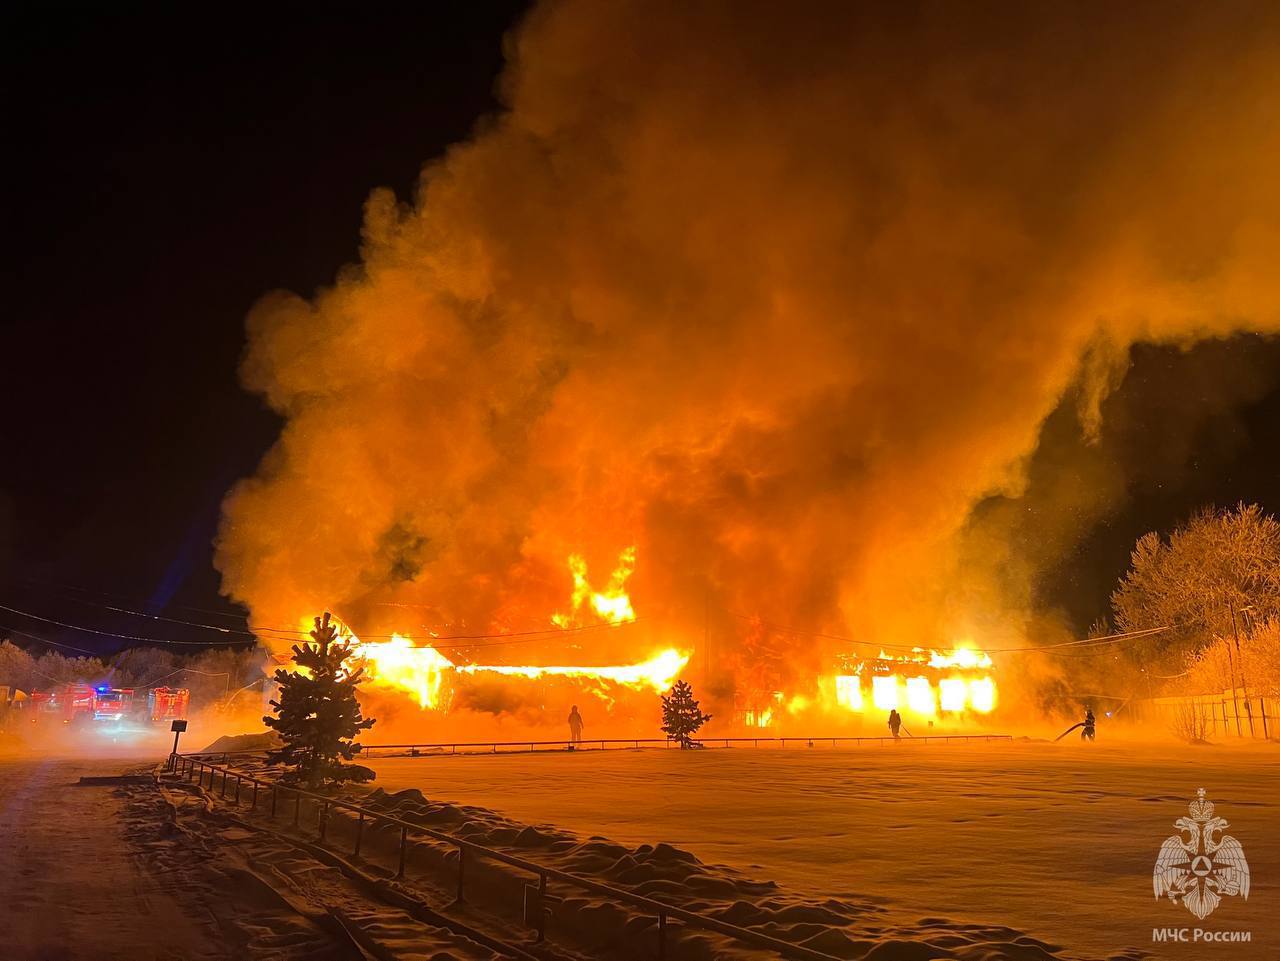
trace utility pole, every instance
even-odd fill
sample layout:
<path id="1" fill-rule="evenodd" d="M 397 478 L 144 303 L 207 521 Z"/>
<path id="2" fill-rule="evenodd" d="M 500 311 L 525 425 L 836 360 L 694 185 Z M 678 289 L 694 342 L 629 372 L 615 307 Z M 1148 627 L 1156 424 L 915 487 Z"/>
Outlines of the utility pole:
<path id="1" fill-rule="evenodd" d="M 1239 635 L 1236 614 L 1233 601 L 1229 601 L 1236 653 L 1236 659 L 1241 663 L 1240 672 L 1241 686 L 1244 691 L 1246 713 L 1250 729 L 1251 739 L 1255 736 L 1254 728 L 1249 697 L 1249 691 L 1245 675 L 1242 656 L 1239 643 Z M 1237 715 L 1237 723 L 1239 726 L 1239 720 Z"/>
<path id="2" fill-rule="evenodd" d="M 1237 684 L 1236 686 L 1234 663 L 1231 651 L 1231 645 L 1223 639 L 1224 646 L 1227 653 L 1229 669 L 1229 675 L 1232 692 L 1233 708 L 1237 729 L 1237 734 L 1242 737 L 1242 733 L 1239 714 L 1239 706 L 1237 696 Z"/>
<path id="3" fill-rule="evenodd" d="M 709 581 L 704 586 L 704 629 L 703 652 L 703 687 L 705 692 L 709 685 L 710 662 L 709 639 L 710 593 Z"/>

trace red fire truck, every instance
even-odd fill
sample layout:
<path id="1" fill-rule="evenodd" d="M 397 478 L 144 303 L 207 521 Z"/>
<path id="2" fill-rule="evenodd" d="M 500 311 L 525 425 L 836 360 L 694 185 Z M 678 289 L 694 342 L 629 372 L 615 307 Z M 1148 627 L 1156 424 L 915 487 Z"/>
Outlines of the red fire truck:
<path id="1" fill-rule="evenodd" d="M 189 704 L 189 691 L 185 689 L 155 688 L 148 691 L 144 701 L 133 688 L 113 688 L 106 684 L 95 686 L 74 683 L 62 685 L 51 690 L 33 692 L 24 710 L 29 712 L 31 722 L 59 721 L 69 724 L 96 722 L 118 722 L 124 720 L 161 723 L 186 718 Z"/>
<path id="2" fill-rule="evenodd" d="M 173 689 L 166 687 L 152 688 L 148 693 L 148 718 L 151 722 L 160 723 L 168 721 L 187 718 L 187 712 L 189 704 L 189 689 Z"/>

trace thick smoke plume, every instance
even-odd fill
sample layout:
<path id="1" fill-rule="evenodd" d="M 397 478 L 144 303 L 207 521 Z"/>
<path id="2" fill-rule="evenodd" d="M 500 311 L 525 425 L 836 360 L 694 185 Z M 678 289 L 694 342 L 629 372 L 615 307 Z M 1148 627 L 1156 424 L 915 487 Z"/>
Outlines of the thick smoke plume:
<path id="1" fill-rule="evenodd" d="M 1090 431 L 1134 342 L 1188 344 L 1245 330 L 1280 331 L 1280 7 L 1268 4 L 798 4 L 568 0 L 540 5 L 513 36 L 502 88 L 508 109 L 427 169 L 411 204 L 378 190 L 368 201 L 362 260 L 312 299 L 273 293 L 252 311 L 243 379 L 288 420 L 276 449 L 227 499 L 217 557 L 227 593 L 249 604 L 258 627 L 286 626 L 329 605 L 368 632 L 545 627 L 573 590 L 566 557 L 582 552 L 592 580 L 606 581 L 624 547 L 638 547 L 630 594 L 652 637 L 696 645 L 707 629 L 734 656 L 801 674 L 819 661 L 823 642 L 800 634 L 760 639 L 760 623 L 863 636 L 888 643 L 953 641 L 990 615 L 953 591 L 961 564 L 982 564 L 956 538 L 981 498 L 1018 491 L 1047 414 L 1072 390 Z M 577 641 L 594 655 L 622 642 L 606 630 Z"/>

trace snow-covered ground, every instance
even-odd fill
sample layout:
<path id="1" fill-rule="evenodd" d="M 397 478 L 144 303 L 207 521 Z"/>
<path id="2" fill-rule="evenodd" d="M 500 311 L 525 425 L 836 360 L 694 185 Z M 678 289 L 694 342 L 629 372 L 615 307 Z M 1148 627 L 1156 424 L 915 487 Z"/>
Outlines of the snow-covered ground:
<path id="1" fill-rule="evenodd" d="M 364 895 L 337 870 L 276 836 L 239 827 L 225 805 L 183 783 L 78 786 L 81 776 L 104 777 L 154 770 L 155 759 L 118 753 L 92 758 L 53 757 L 0 752 L 0 961 L 366 961 L 374 956 L 416 961 L 497 961 L 494 951 Z"/>
<path id="2" fill-rule="evenodd" d="M 834 954 L 864 961 L 994 961 L 1084 958 L 1275 959 L 1280 950 L 1280 745 L 1194 749 L 1175 746 L 1020 742 L 1000 746 L 900 744 L 866 748 L 655 750 L 376 759 L 379 781 L 368 803 L 391 814 Z M 316 810 L 303 810 L 301 842 L 289 839 L 291 817 L 270 818 L 265 802 L 253 812 L 182 778 L 124 788 L 72 786 L 81 774 L 117 774 L 136 765 L 120 758 L 92 760 L 0 757 L 0 960 L 109 959 L 324 961 L 360 957 L 355 940 L 367 941 L 389 958 L 492 958 L 464 934 L 415 920 L 313 854 Z M 1157 852 L 1198 787 L 1204 787 L 1249 857 L 1253 881 L 1249 899 L 1229 898 L 1204 922 L 1151 894 L 1151 872 Z M 529 938 L 519 919 L 520 893 L 529 876 L 485 861 L 468 862 L 467 905 L 450 906 L 458 862 L 450 846 L 415 840 L 404 888 L 459 922 L 508 941 Z M 547 959 L 651 958 L 655 921 L 559 886 Z M 375 878 L 391 878 L 399 829 L 375 822 L 368 827 L 360 868 Z M 668 956 L 698 961 L 772 957 L 684 931 Z M 1153 928 L 1251 931 L 1249 944 L 1152 944 Z M 329 848 L 350 853 L 355 822 L 336 817 L 329 826 Z"/>
<path id="3" fill-rule="evenodd" d="M 1280 746 L 1232 748 L 1065 743 L 1021 742 L 1005 745 L 894 745 L 851 749 L 741 748 L 689 752 L 654 750 L 384 759 L 371 762 L 385 791 L 419 787 L 429 799 L 489 807 L 520 822 L 543 824 L 632 845 L 666 842 L 756 879 L 776 881 L 791 894 L 883 904 L 892 919 L 938 918 L 1005 925 L 1065 948 L 1064 955 L 1104 957 L 1140 951 L 1171 958 L 1280 958 Z M 1250 859 L 1253 883 L 1248 902 L 1232 897 L 1202 923 L 1178 905 L 1153 898 L 1151 875 L 1157 852 L 1199 787 L 1204 787 Z M 1152 930 L 1167 927 L 1252 931 L 1251 943 L 1153 945 Z"/>
<path id="4" fill-rule="evenodd" d="M 142 961 L 148 959 L 206 958 L 210 938 L 166 880 L 146 871 L 134 858 L 125 833 L 124 802 L 111 787 L 76 787 L 80 776 L 113 776 L 129 765 L 118 760 L 79 760 L 3 755 L 0 764 L 0 958 L 27 961 Z"/>

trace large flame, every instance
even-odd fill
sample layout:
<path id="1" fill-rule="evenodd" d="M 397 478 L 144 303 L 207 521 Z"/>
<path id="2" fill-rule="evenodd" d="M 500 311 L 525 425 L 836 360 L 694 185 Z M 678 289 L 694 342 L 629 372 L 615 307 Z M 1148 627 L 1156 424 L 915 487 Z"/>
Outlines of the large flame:
<path id="1" fill-rule="evenodd" d="M 923 717 L 933 717 L 940 714 L 958 714 L 968 711 L 983 714 L 992 712 L 996 705 L 996 682 L 988 672 L 994 665 L 988 654 L 967 642 L 961 646 L 943 651 L 914 648 L 908 654 L 894 656 L 881 651 L 878 658 L 854 663 L 853 672 L 837 675 L 834 680 L 835 701 L 842 708 L 860 714 L 864 709 L 864 673 L 868 674 L 870 702 L 878 711 L 907 710 Z"/>
<path id="2" fill-rule="evenodd" d="M 422 708 L 438 709 L 443 707 L 442 690 L 446 677 L 485 674 L 531 679 L 547 677 L 565 677 L 587 682 L 587 686 L 599 691 L 602 684 L 659 692 L 669 689 L 689 660 L 688 654 L 672 648 L 666 649 L 639 663 L 597 666 L 455 664 L 430 646 L 418 647 L 402 636 L 395 635 L 385 642 L 361 642 L 353 645 L 353 653 L 363 664 L 368 678 L 374 686 L 402 691 L 413 695 Z"/>
<path id="3" fill-rule="evenodd" d="M 393 633 L 388 641 L 363 642 L 344 624 L 338 621 L 340 633 L 351 641 L 353 655 L 360 663 L 373 686 L 410 693 L 424 710 L 444 708 L 445 678 L 486 674 L 527 679 L 558 677 L 580 680 L 586 688 L 608 700 L 609 685 L 660 693 L 669 689 L 689 660 L 689 653 L 672 648 L 661 650 L 642 662 L 611 665 L 549 665 L 457 664 L 430 645 L 419 646 L 406 636 Z M 635 570 L 636 550 L 633 545 L 623 550 L 605 588 L 597 591 L 590 586 L 585 559 L 576 553 L 569 556 L 568 565 L 573 578 L 572 609 L 575 614 L 589 607 L 607 624 L 620 624 L 636 618 L 625 584 Z M 555 614 L 551 620 L 562 628 L 577 622 L 575 616 Z"/>
<path id="4" fill-rule="evenodd" d="M 605 588 L 598 591 L 594 590 L 589 582 L 586 562 L 582 554 L 571 554 L 568 559 L 568 566 L 573 579 L 572 604 L 572 613 L 567 615 L 558 613 L 552 616 L 552 622 L 561 627 L 568 627 L 577 623 L 576 615 L 588 606 L 604 621 L 614 624 L 635 620 L 635 612 L 625 586 L 627 581 L 634 572 L 636 561 L 636 547 L 633 545 L 623 550 Z"/>
<path id="5" fill-rule="evenodd" d="M 454 669 L 454 664 L 432 647 L 414 645 L 412 641 L 400 635 L 392 635 L 391 639 L 384 642 L 354 644 L 353 655 L 363 662 L 367 678 L 375 685 L 397 689 L 413 694 L 421 708 L 436 708 L 440 706 L 440 696 L 445 673 Z"/>
<path id="6" fill-rule="evenodd" d="M 666 649 L 640 663 L 614 666 L 524 666 L 500 665 L 467 665 L 454 668 L 461 674 L 491 673 L 501 675 L 528 678 L 555 676 L 610 682 L 637 689 L 647 689 L 661 693 L 670 688 L 689 659 L 688 654 L 674 649 Z"/>

